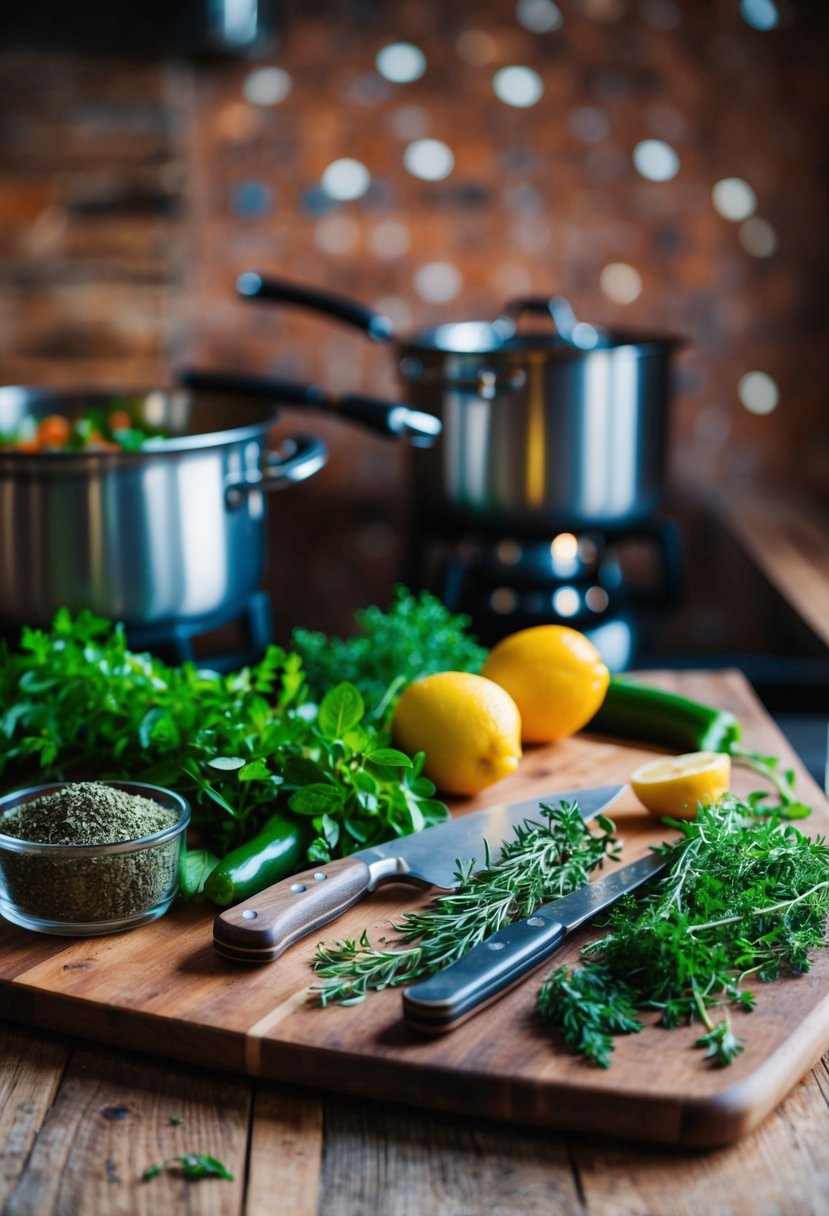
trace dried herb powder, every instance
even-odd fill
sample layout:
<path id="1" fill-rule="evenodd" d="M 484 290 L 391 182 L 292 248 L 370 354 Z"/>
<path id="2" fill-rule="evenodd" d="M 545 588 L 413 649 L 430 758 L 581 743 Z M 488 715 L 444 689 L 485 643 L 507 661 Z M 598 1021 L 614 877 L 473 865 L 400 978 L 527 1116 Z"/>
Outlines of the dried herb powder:
<path id="1" fill-rule="evenodd" d="M 2 852 L 2 876 L 7 898 L 22 912 L 34 918 L 76 924 L 129 919 L 140 915 L 170 896 L 176 885 L 180 844 L 179 837 L 132 851 L 94 856 L 69 856 L 58 852 Z M 30 843 L 63 846 L 111 845 L 141 839 L 177 825 L 178 811 L 146 798 L 101 782 L 74 783 L 15 807 L 1 818 L 1 833 Z"/>

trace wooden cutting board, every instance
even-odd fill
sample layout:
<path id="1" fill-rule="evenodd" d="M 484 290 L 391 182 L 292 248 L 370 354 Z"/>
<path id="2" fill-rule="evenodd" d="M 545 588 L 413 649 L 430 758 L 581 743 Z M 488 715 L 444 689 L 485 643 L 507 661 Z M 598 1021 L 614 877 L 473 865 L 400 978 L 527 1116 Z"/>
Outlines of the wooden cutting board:
<path id="1" fill-rule="evenodd" d="M 535 990 L 551 964 L 448 1036 L 427 1039 L 403 1024 L 399 989 L 376 994 L 357 1007 L 320 1009 L 308 994 L 314 938 L 299 943 L 275 962 L 251 969 L 222 960 L 212 948 L 212 913 L 204 907 L 176 909 L 152 925 L 106 938 L 62 939 L 29 933 L 4 923 L 0 930 L 0 1016 L 122 1047 L 296 1084 L 490 1118 L 692 1146 L 724 1144 L 752 1130 L 829 1047 L 829 951 L 819 955 L 810 974 L 758 986 L 755 1012 L 734 1014 L 737 1033 L 747 1041 L 745 1051 L 728 1070 L 710 1069 L 694 1044 L 699 1026 L 667 1031 L 651 1022 L 641 1034 L 619 1038 L 610 1070 L 598 1070 L 565 1053 L 534 1015 Z M 563 789 L 622 781 L 654 751 L 603 738 L 582 736 L 548 747 L 529 750 L 516 774 L 475 799 L 456 804 L 457 812 Z M 829 829 L 829 807 L 739 673 L 661 673 L 650 681 L 739 714 L 751 745 L 792 762 L 803 795 L 816 809 L 803 827 L 813 835 Z M 326 937 L 356 936 L 367 926 L 374 941 L 388 934 L 390 920 L 425 899 L 399 887 L 379 892 L 331 925 Z M 665 832 L 627 792 L 612 809 L 628 861 L 640 855 Z M 758 783 L 738 769 L 734 787 L 745 794 Z M 556 959 L 571 959 L 591 931 L 585 930 Z"/>

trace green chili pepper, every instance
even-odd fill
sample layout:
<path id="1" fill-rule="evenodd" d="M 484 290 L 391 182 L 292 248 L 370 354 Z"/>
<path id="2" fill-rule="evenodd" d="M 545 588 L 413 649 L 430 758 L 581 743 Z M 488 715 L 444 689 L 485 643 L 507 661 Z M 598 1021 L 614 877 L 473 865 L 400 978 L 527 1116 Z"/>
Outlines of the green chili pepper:
<path id="1" fill-rule="evenodd" d="M 278 813 L 271 816 L 257 835 L 227 855 L 215 868 L 205 882 L 204 890 L 209 900 L 224 908 L 248 898 L 297 870 L 303 862 L 308 841 L 305 825 L 293 817 Z"/>
<path id="2" fill-rule="evenodd" d="M 777 757 L 763 755 L 740 745 L 742 727 L 736 716 L 729 711 L 714 708 L 670 692 L 640 684 L 623 677 L 612 677 L 603 705 L 588 725 L 587 729 L 618 737 L 632 738 L 677 749 L 682 752 L 710 751 L 728 753 L 734 763 L 750 769 L 767 780 L 779 797 L 779 804 L 767 806 L 768 793 L 762 792 L 750 795 L 748 801 L 758 813 L 793 819 L 809 816 L 811 809 L 796 795 L 794 771 L 782 768 Z"/>

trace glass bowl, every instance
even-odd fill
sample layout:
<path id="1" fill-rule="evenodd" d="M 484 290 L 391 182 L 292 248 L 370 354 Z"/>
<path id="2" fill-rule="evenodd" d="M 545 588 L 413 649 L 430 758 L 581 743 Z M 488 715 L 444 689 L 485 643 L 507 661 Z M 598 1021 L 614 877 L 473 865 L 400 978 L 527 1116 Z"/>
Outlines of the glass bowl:
<path id="1" fill-rule="evenodd" d="M 18 926 L 44 933 L 81 936 L 102 935 L 128 929 L 156 919 L 168 909 L 177 891 L 179 866 L 191 813 L 187 800 L 167 789 L 143 783 L 108 781 L 99 783 L 144 797 L 177 814 L 175 824 L 142 838 L 99 845 L 70 845 L 30 842 L 2 833 L 3 816 L 26 803 L 76 783 L 64 782 L 38 785 L 0 797 L 0 915 Z"/>

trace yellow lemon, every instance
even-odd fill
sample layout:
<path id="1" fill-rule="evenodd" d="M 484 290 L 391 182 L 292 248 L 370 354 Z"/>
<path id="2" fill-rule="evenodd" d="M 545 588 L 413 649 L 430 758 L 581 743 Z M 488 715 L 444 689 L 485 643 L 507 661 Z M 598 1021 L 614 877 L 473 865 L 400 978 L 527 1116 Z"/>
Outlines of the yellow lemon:
<path id="1" fill-rule="evenodd" d="M 609 682 L 609 673 L 597 649 L 584 635 L 569 627 L 556 625 L 542 625 L 519 631 L 505 638 L 494 647 L 484 665 L 483 674 L 506 689 L 517 704 L 521 716 L 523 742 L 538 743 L 549 742 L 571 735 L 586 725 L 602 704 Z"/>
<path id="2" fill-rule="evenodd" d="M 630 783 L 636 795 L 649 812 L 656 815 L 687 819 L 696 818 L 698 803 L 713 801 L 728 790 L 731 771 L 730 755 L 712 752 L 695 752 L 672 757 L 663 757 L 643 764 L 630 776 Z"/>
<path id="3" fill-rule="evenodd" d="M 392 727 L 395 742 L 410 755 L 422 750 L 426 757 L 424 772 L 443 792 L 468 795 L 477 793 L 515 770 L 521 755 L 521 724 L 519 712 L 512 698 L 497 684 L 481 676 L 464 672 L 442 672 L 421 679 L 404 690 L 396 707 Z"/>

